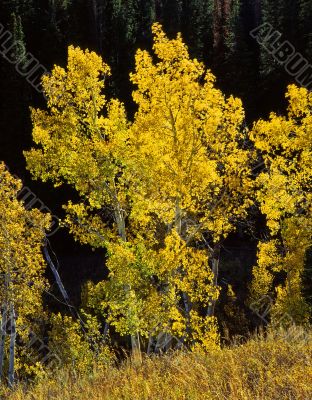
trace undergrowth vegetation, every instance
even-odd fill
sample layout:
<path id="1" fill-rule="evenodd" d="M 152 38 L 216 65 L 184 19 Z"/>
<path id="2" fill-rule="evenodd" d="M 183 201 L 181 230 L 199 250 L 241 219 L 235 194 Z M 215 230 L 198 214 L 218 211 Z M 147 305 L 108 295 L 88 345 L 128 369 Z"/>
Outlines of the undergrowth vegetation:
<path id="1" fill-rule="evenodd" d="M 281 330 L 257 335 L 240 344 L 239 338 L 230 346 L 220 349 L 211 350 L 204 354 L 179 351 L 151 357 L 144 356 L 143 359 L 127 359 L 118 365 L 113 363 L 101 368 L 94 367 L 93 373 L 83 375 L 77 374 L 72 370 L 61 369 L 56 373 L 38 381 L 27 387 L 20 383 L 13 392 L 6 391 L 1 394 L 11 400 L 55 400 L 93 400 L 97 399 L 114 400 L 139 400 L 144 399 L 163 400 L 167 399 L 174 400 L 211 400 L 219 399 L 234 400 L 308 400 L 312 398 L 312 335 L 301 328 L 293 328 L 287 331 Z"/>

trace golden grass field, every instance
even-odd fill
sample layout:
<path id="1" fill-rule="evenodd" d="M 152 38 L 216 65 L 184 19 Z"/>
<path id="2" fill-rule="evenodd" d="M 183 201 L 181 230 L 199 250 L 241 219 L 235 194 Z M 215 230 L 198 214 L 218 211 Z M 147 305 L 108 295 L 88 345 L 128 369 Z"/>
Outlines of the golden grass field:
<path id="1" fill-rule="evenodd" d="M 21 384 L 12 392 L 4 391 L 2 395 L 4 399 L 17 400 L 128 400 L 211 400 L 305 400 L 312 400 L 312 334 L 297 330 L 290 333 L 281 332 L 255 336 L 242 344 L 235 343 L 220 350 L 214 350 L 207 354 L 197 354 L 186 352 L 174 352 L 160 356 L 143 357 L 142 361 L 128 359 L 118 366 L 108 366 L 101 370 L 95 368 L 92 374 L 83 376 L 77 375 L 72 371 L 62 370 L 27 387 Z"/>

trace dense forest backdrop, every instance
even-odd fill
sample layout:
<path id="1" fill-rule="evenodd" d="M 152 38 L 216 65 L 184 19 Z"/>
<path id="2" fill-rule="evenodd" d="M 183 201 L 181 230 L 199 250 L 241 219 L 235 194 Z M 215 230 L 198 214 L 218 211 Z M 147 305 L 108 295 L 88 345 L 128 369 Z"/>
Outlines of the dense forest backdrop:
<path id="1" fill-rule="evenodd" d="M 0 6 L 0 23 L 5 27 L 49 70 L 56 64 L 65 66 L 67 49 L 70 44 L 96 51 L 112 67 L 112 76 L 108 84 L 109 95 L 124 100 L 131 118 L 136 109 L 131 99 L 132 88 L 128 78 L 134 67 L 134 54 L 138 48 L 149 49 L 152 41 L 151 24 L 156 21 L 162 23 L 165 30 L 171 38 L 181 31 L 192 56 L 204 62 L 217 77 L 217 86 L 225 93 L 242 98 L 246 113 L 246 124 L 250 125 L 258 117 L 267 117 L 269 111 L 284 112 L 286 105 L 284 97 L 287 84 L 293 80 L 250 35 L 250 31 L 264 22 L 268 22 L 296 47 L 308 60 L 312 61 L 312 35 L 311 30 L 312 2 L 307 0 L 124 0 L 2 0 Z M 31 147 L 31 127 L 29 106 L 45 106 L 45 100 L 4 59 L 0 59 L 0 159 L 34 191 L 56 215 L 62 216 L 61 205 L 69 189 L 49 190 L 47 185 L 32 182 L 26 170 L 22 151 Z M 100 279 L 106 274 L 103 265 L 103 250 L 92 254 L 89 248 L 75 245 L 66 232 L 60 231 L 50 239 L 62 267 L 61 273 L 70 293 L 78 305 L 80 296 L 80 283 L 87 279 Z M 243 305 L 249 271 L 242 266 L 242 260 L 251 267 L 255 261 L 256 241 L 242 231 L 229 239 L 224 253 L 223 274 L 234 285 Z M 229 263 L 236 264 L 236 269 L 229 269 Z M 75 273 L 75 285 L 71 279 Z"/>

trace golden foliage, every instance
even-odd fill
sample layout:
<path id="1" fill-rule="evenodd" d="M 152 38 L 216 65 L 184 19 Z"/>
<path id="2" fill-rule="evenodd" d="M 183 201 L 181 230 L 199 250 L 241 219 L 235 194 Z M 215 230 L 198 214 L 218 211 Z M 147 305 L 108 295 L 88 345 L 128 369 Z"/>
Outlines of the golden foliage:
<path id="1" fill-rule="evenodd" d="M 257 194 L 261 209 L 266 218 L 271 237 L 269 242 L 259 244 L 258 265 L 254 270 L 254 281 L 252 287 L 252 296 L 256 297 L 273 292 L 272 284 L 274 272 L 284 271 L 287 275 L 285 283 L 276 288 L 277 297 L 275 306 L 272 311 L 274 320 L 278 320 L 286 314 L 293 320 L 301 323 L 307 321 L 309 309 L 302 295 L 302 275 L 304 270 L 306 253 L 311 246 L 311 206 L 312 194 L 311 190 L 312 174 L 312 138 L 311 134 L 312 124 L 312 95 L 308 90 L 291 85 L 288 89 L 287 98 L 289 99 L 288 116 L 283 117 L 272 114 L 269 121 L 260 120 L 255 125 L 251 135 L 256 147 L 260 151 L 266 168 L 257 179 L 259 188 Z"/>
<path id="2" fill-rule="evenodd" d="M 44 277 L 45 264 L 42 253 L 42 248 L 45 236 L 45 230 L 49 228 L 50 222 L 50 216 L 47 214 L 42 214 L 38 209 L 26 210 L 23 203 L 17 199 L 18 192 L 22 189 L 22 185 L 21 181 L 11 175 L 7 170 L 4 164 L 0 162 L 0 275 L 0 304 L 13 304 L 17 317 L 17 329 L 23 328 L 21 334 L 25 328 L 26 334 L 33 318 L 42 313 L 42 304 L 41 297 L 43 290 L 47 288 L 47 283 Z"/>

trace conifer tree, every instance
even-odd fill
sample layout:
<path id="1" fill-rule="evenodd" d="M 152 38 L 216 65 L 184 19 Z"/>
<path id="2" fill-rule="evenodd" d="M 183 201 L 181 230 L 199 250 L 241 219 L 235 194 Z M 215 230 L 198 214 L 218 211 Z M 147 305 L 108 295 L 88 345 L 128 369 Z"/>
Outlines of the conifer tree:
<path id="1" fill-rule="evenodd" d="M 302 40 L 303 38 L 303 44 L 301 39 L 300 43 L 301 42 L 302 49 L 310 60 L 312 57 L 312 36 L 310 27 L 310 23 L 312 16 L 312 5 L 310 1 L 306 0 L 299 0 L 299 22 L 301 37 Z"/>

